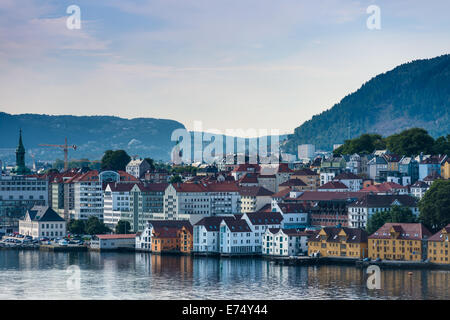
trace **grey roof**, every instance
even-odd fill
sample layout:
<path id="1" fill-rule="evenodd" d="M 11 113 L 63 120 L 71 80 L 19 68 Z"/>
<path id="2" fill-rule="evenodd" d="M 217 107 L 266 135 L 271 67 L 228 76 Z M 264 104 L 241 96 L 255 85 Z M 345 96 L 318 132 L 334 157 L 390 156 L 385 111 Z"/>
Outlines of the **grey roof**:
<path id="1" fill-rule="evenodd" d="M 27 213 L 32 221 L 44 221 L 55 222 L 53 221 L 60 222 L 64 222 L 65 220 L 60 216 L 51 208 L 48 206 L 34 206 L 33 208 L 27 211 Z"/>

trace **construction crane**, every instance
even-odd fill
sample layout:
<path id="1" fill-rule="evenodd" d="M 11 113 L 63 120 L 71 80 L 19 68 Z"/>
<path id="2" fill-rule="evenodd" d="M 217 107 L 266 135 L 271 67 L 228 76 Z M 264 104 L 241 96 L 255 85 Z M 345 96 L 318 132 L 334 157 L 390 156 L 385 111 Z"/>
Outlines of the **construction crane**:
<path id="1" fill-rule="evenodd" d="M 62 148 L 64 151 L 64 171 L 67 171 L 68 169 L 68 152 L 69 148 L 71 148 L 76 151 L 77 147 L 76 145 L 68 145 L 67 142 L 67 136 L 65 139 L 65 144 L 63 145 L 45 144 L 41 144 L 38 146 L 44 146 Z"/>

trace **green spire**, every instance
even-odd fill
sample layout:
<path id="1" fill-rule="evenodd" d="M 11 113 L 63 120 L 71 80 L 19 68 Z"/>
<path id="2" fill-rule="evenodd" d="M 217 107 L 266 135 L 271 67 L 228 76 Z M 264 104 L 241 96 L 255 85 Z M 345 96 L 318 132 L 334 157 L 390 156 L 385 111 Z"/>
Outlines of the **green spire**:
<path id="1" fill-rule="evenodd" d="M 13 173 L 20 175 L 29 174 L 30 170 L 25 166 L 25 149 L 23 145 L 22 138 L 22 131 L 20 128 L 19 142 L 16 151 L 16 166 L 13 170 Z"/>

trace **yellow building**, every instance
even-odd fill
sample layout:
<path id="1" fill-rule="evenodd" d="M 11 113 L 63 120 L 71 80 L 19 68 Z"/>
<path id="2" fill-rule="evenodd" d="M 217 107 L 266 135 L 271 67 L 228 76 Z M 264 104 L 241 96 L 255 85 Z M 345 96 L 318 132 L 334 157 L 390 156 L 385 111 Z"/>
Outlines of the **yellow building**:
<path id="1" fill-rule="evenodd" d="M 312 255 L 319 252 L 321 257 L 339 257 L 356 258 L 361 259 L 367 257 L 368 253 L 367 246 L 367 232 L 364 230 L 359 228 L 335 227 L 326 227 L 321 229 L 318 233 L 310 237 L 308 241 L 308 255 Z"/>
<path id="2" fill-rule="evenodd" d="M 441 166 L 441 175 L 443 179 L 450 179 L 450 158 L 448 158 Z"/>
<path id="3" fill-rule="evenodd" d="M 449 246 L 450 230 L 450 223 L 447 226 L 437 233 L 432 236 L 428 239 L 428 258 L 431 262 L 443 264 L 449 264 L 450 262 Z"/>
<path id="4" fill-rule="evenodd" d="M 369 236 L 368 245 L 370 259 L 394 260 L 411 261 L 419 261 L 426 258 L 426 241 L 431 235 L 427 228 L 420 223 L 386 223 L 379 229 L 376 232 Z"/>
<path id="5" fill-rule="evenodd" d="M 315 172 L 309 169 L 300 169 L 302 170 L 294 171 L 291 176 L 291 179 L 297 179 L 301 180 L 306 184 L 307 188 L 303 188 L 303 190 L 314 191 L 318 190 L 317 189 L 320 185 L 320 175 Z"/>

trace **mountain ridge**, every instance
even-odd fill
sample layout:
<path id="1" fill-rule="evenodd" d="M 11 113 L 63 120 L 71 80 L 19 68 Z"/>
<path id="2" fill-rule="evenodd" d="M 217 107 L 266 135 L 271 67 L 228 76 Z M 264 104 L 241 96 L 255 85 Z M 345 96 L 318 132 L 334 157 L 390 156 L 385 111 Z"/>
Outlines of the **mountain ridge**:
<path id="1" fill-rule="evenodd" d="M 331 107 L 295 128 L 294 133 L 288 136 L 288 140 L 284 146 L 285 150 L 296 153 L 296 145 L 307 143 L 315 144 L 317 149 L 331 150 L 333 144 L 342 143 L 346 140 L 357 137 L 364 133 L 377 133 L 386 136 L 413 127 L 421 127 L 425 129 L 435 138 L 450 132 L 450 72 L 450 53 L 433 58 L 416 60 L 402 64 L 389 71 L 379 74 L 363 84 L 358 90 L 345 96 L 342 100 Z"/>

